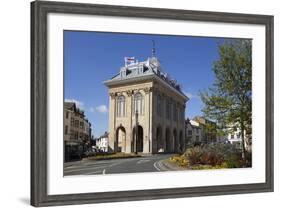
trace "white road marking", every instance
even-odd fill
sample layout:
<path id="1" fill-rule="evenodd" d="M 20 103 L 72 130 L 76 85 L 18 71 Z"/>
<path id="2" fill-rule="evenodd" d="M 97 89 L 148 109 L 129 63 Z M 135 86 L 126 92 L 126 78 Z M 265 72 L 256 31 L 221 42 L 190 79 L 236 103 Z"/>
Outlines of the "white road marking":
<path id="1" fill-rule="evenodd" d="M 168 171 L 171 169 L 169 169 L 163 165 L 164 164 L 160 161 L 158 161 L 154 163 L 154 167 L 159 171 Z"/>
<path id="2" fill-rule="evenodd" d="M 153 165 L 154 167 L 157 171 L 161 171 L 157 166 L 158 161 L 157 163 L 156 161 Z"/>
<path id="3" fill-rule="evenodd" d="M 137 163 L 137 164 L 149 162 L 151 160 L 145 159 L 143 160 L 139 160 Z"/>

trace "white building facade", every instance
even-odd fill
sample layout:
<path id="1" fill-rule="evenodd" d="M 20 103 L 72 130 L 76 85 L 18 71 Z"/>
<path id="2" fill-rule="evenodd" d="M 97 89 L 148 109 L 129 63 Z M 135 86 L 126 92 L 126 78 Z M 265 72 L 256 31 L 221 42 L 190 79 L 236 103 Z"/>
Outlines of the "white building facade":
<path id="1" fill-rule="evenodd" d="M 97 139 L 96 140 L 96 148 L 101 151 L 104 152 L 108 152 L 108 143 L 109 145 L 108 138 L 108 134 L 109 133 L 105 132 L 106 133 Z"/>

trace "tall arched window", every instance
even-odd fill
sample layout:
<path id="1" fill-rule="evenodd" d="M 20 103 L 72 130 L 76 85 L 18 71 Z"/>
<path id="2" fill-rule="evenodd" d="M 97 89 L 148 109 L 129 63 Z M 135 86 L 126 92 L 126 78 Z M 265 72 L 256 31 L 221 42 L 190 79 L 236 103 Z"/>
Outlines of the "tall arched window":
<path id="1" fill-rule="evenodd" d="M 177 110 L 176 103 L 173 103 L 173 120 L 176 121 L 177 121 Z"/>
<path id="2" fill-rule="evenodd" d="M 157 98 L 157 112 L 158 116 L 162 116 L 162 99 L 160 95 L 158 95 Z"/>
<path id="3" fill-rule="evenodd" d="M 119 96 L 117 99 L 117 117 L 121 117 L 125 116 L 125 97 L 123 96 Z"/>
<path id="4" fill-rule="evenodd" d="M 171 103 L 169 99 L 167 97 L 166 102 L 166 117 L 167 119 L 171 119 Z"/>
<path id="5" fill-rule="evenodd" d="M 142 115 L 144 112 L 144 102 L 143 95 L 140 93 L 138 93 L 134 95 L 134 113 L 138 112 L 138 114 Z"/>

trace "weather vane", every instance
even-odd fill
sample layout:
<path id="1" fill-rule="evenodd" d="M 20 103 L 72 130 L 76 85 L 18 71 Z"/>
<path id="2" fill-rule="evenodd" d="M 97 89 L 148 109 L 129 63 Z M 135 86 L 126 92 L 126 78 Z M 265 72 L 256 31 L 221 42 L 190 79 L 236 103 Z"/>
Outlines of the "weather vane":
<path id="1" fill-rule="evenodd" d="M 153 45 L 152 50 L 152 57 L 155 57 L 156 51 L 155 46 L 155 42 L 156 41 L 152 40 L 152 47 Z"/>

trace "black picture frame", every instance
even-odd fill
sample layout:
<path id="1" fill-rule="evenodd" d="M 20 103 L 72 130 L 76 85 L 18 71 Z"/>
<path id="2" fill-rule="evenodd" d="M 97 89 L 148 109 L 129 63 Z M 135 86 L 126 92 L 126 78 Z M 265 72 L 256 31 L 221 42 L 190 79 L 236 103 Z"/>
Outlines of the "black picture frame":
<path id="1" fill-rule="evenodd" d="M 36 206 L 66 205 L 75 204 L 95 203 L 125 201 L 173 198 L 233 194 L 252 193 L 263 192 L 272 192 L 274 184 L 273 176 L 274 172 L 273 166 L 273 105 L 274 101 L 273 88 L 273 32 L 274 16 L 262 15 L 196 11 L 134 7 L 103 5 L 58 2 L 38 1 L 31 2 L 31 205 Z M 148 18 L 180 20 L 217 22 L 251 24 L 264 25 L 266 29 L 266 63 L 265 67 L 266 97 L 266 147 L 266 168 L 265 172 L 266 178 L 266 182 L 262 183 L 231 185 L 177 188 L 147 190 L 125 191 L 114 192 L 92 193 L 69 194 L 63 195 L 48 195 L 47 190 L 47 120 L 48 116 L 47 107 L 47 18 L 48 13 L 75 14 L 98 15 Z"/>

